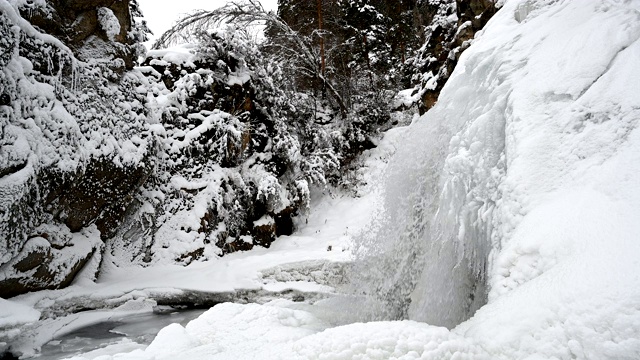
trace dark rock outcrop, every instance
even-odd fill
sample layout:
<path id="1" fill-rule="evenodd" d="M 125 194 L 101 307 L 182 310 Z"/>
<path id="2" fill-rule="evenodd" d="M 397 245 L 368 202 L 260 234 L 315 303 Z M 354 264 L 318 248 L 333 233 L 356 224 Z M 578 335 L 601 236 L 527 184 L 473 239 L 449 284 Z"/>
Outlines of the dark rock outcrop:
<path id="1" fill-rule="evenodd" d="M 137 57 L 134 39 L 128 35 L 132 28 L 132 23 L 129 0 L 56 0 L 47 2 L 46 7 L 34 5 L 27 5 L 21 9 L 21 15 L 33 25 L 43 32 L 54 36 L 60 39 L 71 48 L 79 59 L 84 61 L 99 57 L 115 59 L 119 58 L 123 60 L 128 68 L 132 68 Z M 115 26 L 114 20 L 118 25 L 113 29 L 104 29 L 111 21 L 111 25 Z M 109 31 L 114 31 L 113 35 Z"/>
<path id="2" fill-rule="evenodd" d="M 98 235 L 95 228 L 85 229 L 79 233 L 74 234 L 64 227 L 43 226 L 40 230 L 47 230 L 27 241 L 18 255 L 14 257 L 8 262 L 0 266 L 0 297 L 7 298 L 35 290 L 64 288 L 70 284 L 96 252 L 100 252 L 103 244 L 97 239 Z"/>
<path id="3" fill-rule="evenodd" d="M 290 234 L 293 229 L 291 218 L 305 201 L 290 181 L 292 161 L 274 151 L 273 147 L 279 147 L 278 142 L 290 135 L 276 125 L 272 102 L 277 98 L 272 84 L 267 82 L 251 69 L 254 54 L 247 48 L 235 49 L 237 39 L 223 38 L 230 35 L 213 35 L 203 40 L 202 47 L 194 50 L 191 58 L 174 61 L 162 51 L 151 52 L 141 68 L 151 77 L 155 76 L 177 100 L 165 109 L 162 121 L 167 133 L 167 144 L 176 143 L 176 151 L 170 151 L 165 161 L 167 172 L 155 174 L 151 185 L 166 193 L 164 204 L 155 208 L 160 222 L 154 226 L 133 225 L 129 234 L 136 233 L 142 238 L 152 238 L 151 246 L 146 248 L 138 247 L 129 252 L 141 257 L 144 252 L 147 259 L 162 257 L 157 253 L 171 248 L 169 241 L 159 239 L 176 238 L 190 239 L 183 253 L 171 255 L 176 262 L 185 264 L 210 256 L 212 248 L 221 255 L 233 252 L 250 250 L 255 246 L 269 247 L 279 234 Z M 197 217 L 197 228 L 192 225 L 168 225 L 176 216 L 166 209 L 174 202 L 179 216 Z M 170 190 L 162 187 L 172 177 L 179 177 L 184 185 Z M 196 134 L 187 136 L 190 130 L 205 126 L 208 128 Z M 196 203 L 207 203 L 204 213 L 197 210 Z M 272 219 L 283 218 L 282 226 Z M 287 206 L 279 204 L 285 195 Z M 220 180 L 208 182 L 212 175 Z M 257 221 L 269 218 L 271 222 Z M 146 242 L 141 239 L 133 244 Z"/>
<path id="4" fill-rule="evenodd" d="M 468 48 L 476 33 L 481 30 L 497 10 L 494 0 L 443 0 L 432 2 L 421 2 L 417 10 L 421 14 L 422 22 L 430 24 L 426 34 L 426 42 L 418 56 L 414 59 L 413 64 L 417 69 L 421 82 L 419 90 L 422 94 L 419 109 L 420 113 L 424 113 L 434 105 L 438 98 L 439 94 L 455 67 L 462 52 Z M 457 20 L 451 21 L 454 10 Z"/>
<path id="5" fill-rule="evenodd" d="M 132 202 L 135 194 L 148 178 L 150 174 L 150 169 L 140 166 L 118 166 L 111 161 L 104 159 L 91 160 L 84 173 L 72 179 L 71 183 L 60 183 L 53 186 L 54 182 L 49 185 L 52 190 L 49 194 L 47 201 L 47 209 L 73 232 L 77 232 L 93 223 L 95 223 L 103 239 L 111 237 L 124 218 L 125 210 Z"/>

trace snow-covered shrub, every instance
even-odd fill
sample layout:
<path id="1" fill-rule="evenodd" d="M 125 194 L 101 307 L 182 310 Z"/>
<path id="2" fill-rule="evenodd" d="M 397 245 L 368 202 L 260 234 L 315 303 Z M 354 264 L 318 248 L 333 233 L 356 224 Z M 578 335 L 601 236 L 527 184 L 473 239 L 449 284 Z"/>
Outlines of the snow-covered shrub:
<path id="1" fill-rule="evenodd" d="M 158 108 L 158 124 L 152 125 L 152 130 L 163 138 L 159 145 L 155 170 L 137 200 L 139 207 L 109 245 L 116 258 L 142 263 L 165 261 L 184 263 L 211 258 L 228 252 L 251 249 L 254 245 L 269 246 L 277 234 L 288 234 L 292 229 L 291 216 L 307 208 L 309 199 L 309 183 L 325 184 L 328 170 L 338 167 L 331 142 L 305 153 L 301 145 L 298 129 L 286 118 L 292 104 L 276 83 L 281 69 L 270 66 L 257 45 L 247 32 L 231 26 L 198 34 L 195 44 L 166 50 L 152 50 L 141 69 L 155 86 L 148 106 Z M 276 219 L 270 233 L 257 221 L 263 218 Z"/>

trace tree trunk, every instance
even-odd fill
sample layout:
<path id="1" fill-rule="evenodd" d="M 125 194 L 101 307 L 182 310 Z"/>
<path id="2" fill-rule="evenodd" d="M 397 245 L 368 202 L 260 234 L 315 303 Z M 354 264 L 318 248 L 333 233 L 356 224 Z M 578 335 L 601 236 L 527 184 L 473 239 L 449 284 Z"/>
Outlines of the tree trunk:
<path id="1" fill-rule="evenodd" d="M 318 23 L 318 28 L 320 36 L 320 55 L 321 59 L 320 70 L 323 77 L 325 76 L 325 66 L 326 68 L 325 60 L 325 56 L 324 37 L 322 32 L 323 28 L 323 21 L 322 4 L 322 0 L 317 0 Z"/>
<path id="2" fill-rule="evenodd" d="M 363 40 L 364 54 L 366 58 L 367 67 L 369 80 L 370 82 L 370 87 L 373 88 L 373 81 L 371 64 L 369 56 L 368 45 L 367 38 L 366 34 L 363 34 Z"/>

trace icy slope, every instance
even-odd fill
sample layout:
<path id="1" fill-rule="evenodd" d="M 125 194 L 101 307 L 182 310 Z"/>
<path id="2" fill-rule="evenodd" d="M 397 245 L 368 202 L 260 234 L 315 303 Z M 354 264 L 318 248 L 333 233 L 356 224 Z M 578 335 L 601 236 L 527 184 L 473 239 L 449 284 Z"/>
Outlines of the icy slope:
<path id="1" fill-rule="evenodd" d="M 562 260 L 563 256 L 590 243 L 609 242 L 616 236 L 606 231 L 601 238 L 592 230 L 589 236 L 570 246 L 568 236 L 586 228 L 583 224 L 573 231 L 570 226 L 584 223 L 601 232 L 616 218 L 613 213 L 604 211 L 606 203 L 613 201 L 616 206 L 629 207 L 626 219 L 635 219 L 639 209 L 632 197 L 639 184 L 634 161 L 617 159 L 633 147 L 632 133 L 637 125 L 640 81 L 635 67 L 640 30 L 638 2 L 590 1 L 586 3 L 565 1 L 510 1 L 489 24 L 471 48 L 464 54 L 435 107 L 416 123 L 390 167 L 386 186 L 384 219 L 367 239 L 364 248 L 378 274 L 364 284 L 375 295 L 380 293 L 389 306 L 384 310 L 390 318 L 406 316 L 436 325 L 452 327 L 467 319 L 486 301 L 488 292 L 491 299 L 539 275 Z M 603 214 L 595 220 L 567 209 L 568 204 Z M 551 217 L 543 220 L 538 214 L 545 211 Z M 562 213 L 572 213 L 576 220 L 563 217 Z M 520 243 L 524 235 L 529 238 L 527 246 Z M 575 205 L 576 198 L 587 204 Z M 552 212 L 541 208 L 561 208 Z"/>
<path id="2" fill-rule="evenodd" d="M 490 247 L 487 269 L 488 303 L 469 321 L 453 331 L 480 341 L 489 352 L 516 359 L 536 354 L 542 358 L 637 358 L 640 353 L 639 263 L 640 199 L 640 72 L 637 66 L 640 55 L 640 1 L 509 1 L 464 56 L 440 98 L 440 103 L 415 126 L 413 133 L 437 131 L 433 146 L 422 146 L 419 137 L 406 141 L 413 145 L 395 166 L 412 175 L 410 161 L 436 158 L 414 176 L 427 187 L 435 185 L 425 174 L 437 180 L 430 232 L 417 240 L 429 241 L 424 254 L 425 269 L 413 294 L 409 314 L 413 318 L 450 326 L 470 313 L 467 307 L 482 278 L 473 283 L 482 254 Z M 447 141 L 446 132 L 460 126 L 446 149 L 432 149 Z M 446 158 L 440 171 L 436 156 L 445 154 Z"/>
<path id="3" fill-rule="evenodd" d="M 637 358 L 640 354 L 640 285 L 638 257 L 640 253 L 640 136 L 640 72 L 637 66 L 640 54 L 640 1 L 562 1 L 550 3 L 508 3 L 496 22 L 505 25 L 489 27 L 474 49 L 475 59 L 469 56 L 465 70 L 473 76 L 477 64 L 499 55 L 503 60 L 492 67 L 498 73 L 488 81 L 505 84 L 510 90 L 505 93 L 505 158 L 506 174 L 499 187 L 500 195 L 492 220 L 494 231 L 490 272 L 489 304 L 480 310 L 472 320 L 457 329 L 469 336 L 484 340 L 487 350 L 506 353 L 510 358 L 521 358 L 534 353 L 543 358 Z"/>

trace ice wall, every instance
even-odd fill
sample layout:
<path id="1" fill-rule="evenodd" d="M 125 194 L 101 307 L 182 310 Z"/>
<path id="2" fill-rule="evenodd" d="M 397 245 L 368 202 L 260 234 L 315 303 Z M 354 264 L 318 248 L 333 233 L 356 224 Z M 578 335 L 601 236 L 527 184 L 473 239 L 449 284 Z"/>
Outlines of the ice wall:
<path id="1" fill-rule="evenodd" d="M 451 327 L 468 318 L 489 299 L 495 299 L 545 272 L 557 263 L 559 255 L 568 251 L 564 246 L 570 230 L 560 225 L 565 219 L 576 227 L 593 226 L 594 235 L 611 224 L 606 215 L 598 221 L 586 209 L 576 209 L 574 202 L 588 208 L 608 208 L 608 202 L 621 196 L 628 197 L 636 191 L 629 187 L 631 162 L 611 165 L 613 157 L 631 144 L 631 135 L 637 125 L 640 82 L 632 65 L 639 57 L 637 53 L 640 22 L 639 3 L 635 1 L 506 1 L 502 10 L 490 21 L 461 59 L 435 107 L 412 125 L 403 146 L 395 156 L 382 187 L 379 215 L 370 233 L 364 235 L 359 254 L 363 260 L 358 283 L 386 306 L 373 310 L 382 317 L 392 318 L 405 317 Z M 611 178 L 627 181 L 618 185 L 599 188 L 605 167 Z M 541 216 L 524 230 L 525 219 Z M 550 200 L 566 197 L 560 204 L 549 205 Z M 519 244 L 526 237 L 527 245 Z"/>
<path id="2" fill-rule="evenodd" d="M 456 75 L 445 88 L 447 98 L 412 125 L 405 140 L 389 166 L 381 193 L 380 210 L 369 233 L 362 235 L 358 255 L 363 261 L 356 269 L 358 287 L 377 298 L 382 298 L 383 308 L 375 307 L 375 318 L 402 318 L 407 316 L 433 324 L 451 327 L 466 319 L 486 301 L 485 272 L 490 240 L 490 216 L 498 196 L 497 184 L 504 171 L 504 118 L 499 115 L 505 112 L 507 96 L 503 93 L 487 91 L 487 78 L 493 76 L 496 70 L 489 59 L 475 67 L 478 76 L 464 78 L 465 84 L 456 88 Z M 470 123 L 469 118 L 478 119 L 478 123 Z"/>

